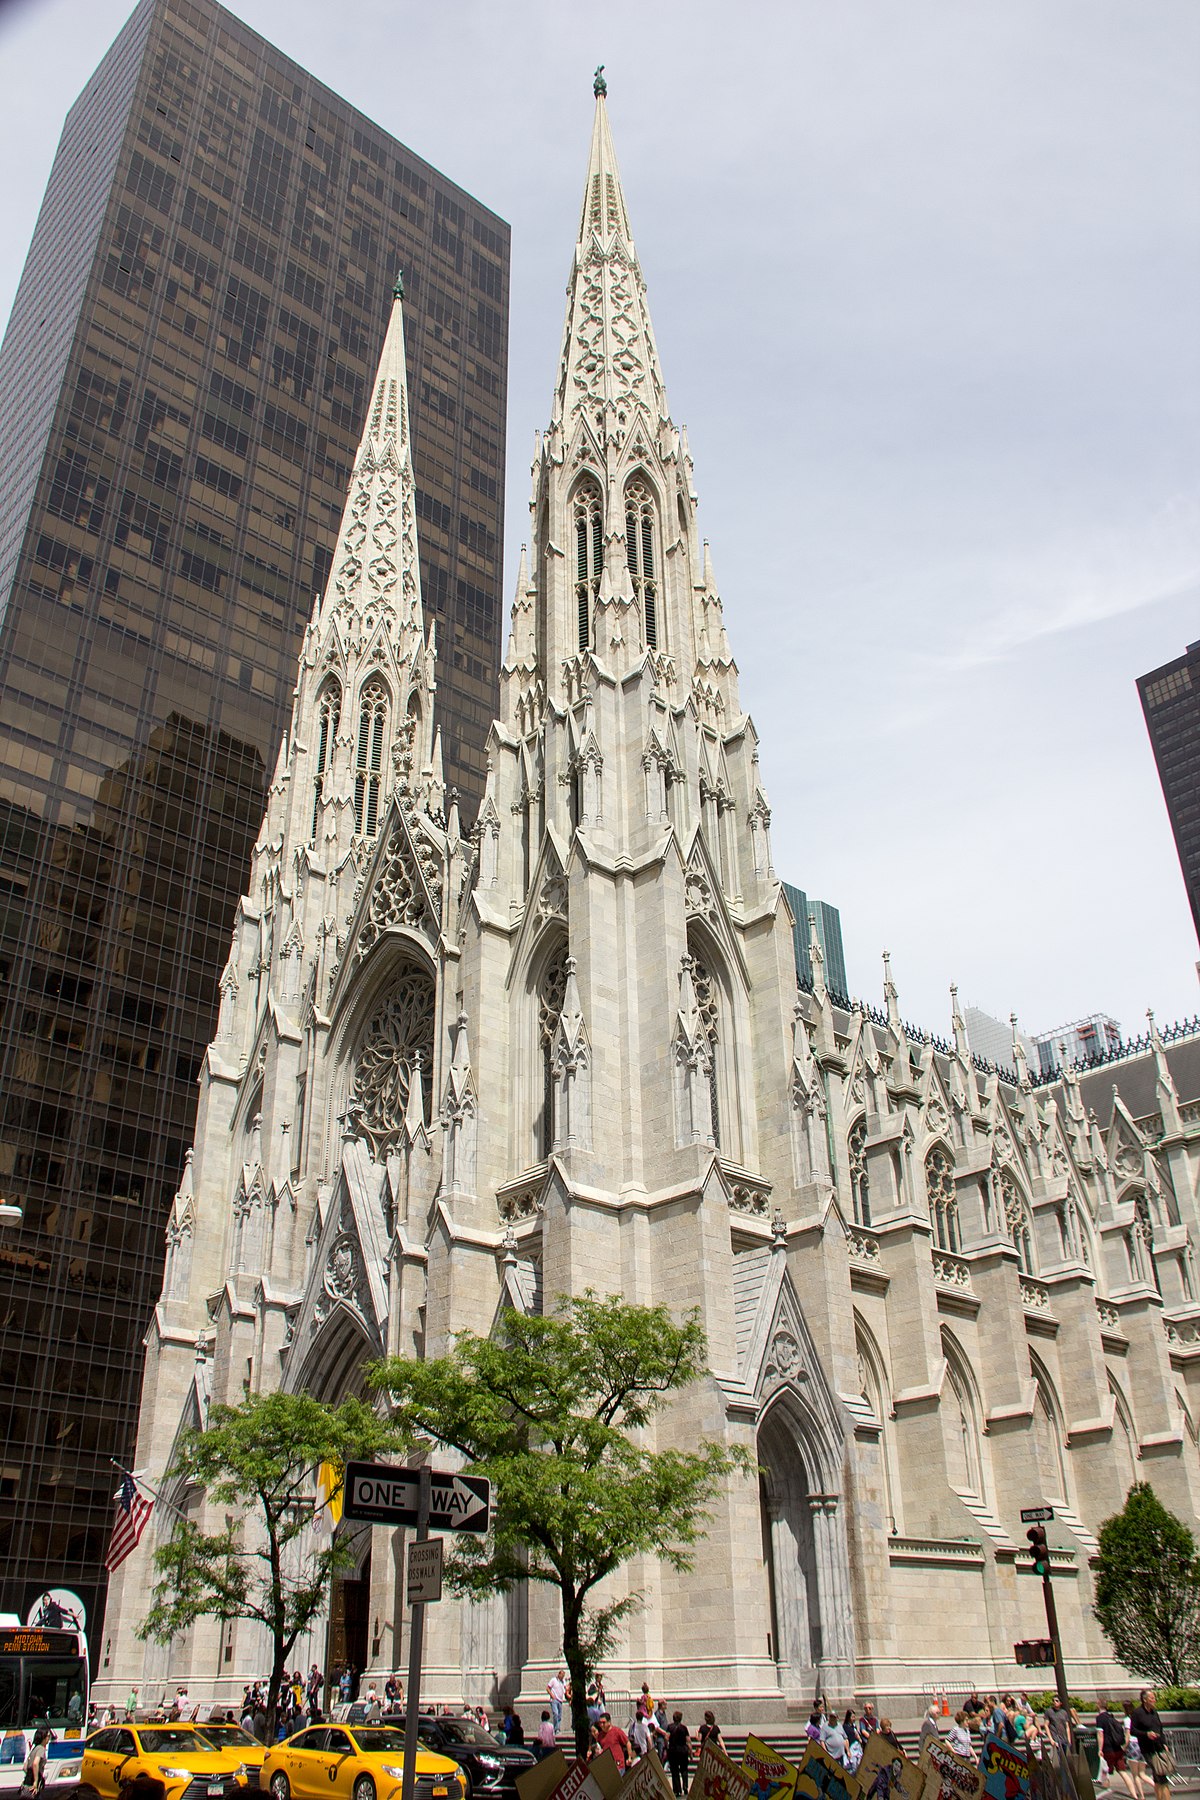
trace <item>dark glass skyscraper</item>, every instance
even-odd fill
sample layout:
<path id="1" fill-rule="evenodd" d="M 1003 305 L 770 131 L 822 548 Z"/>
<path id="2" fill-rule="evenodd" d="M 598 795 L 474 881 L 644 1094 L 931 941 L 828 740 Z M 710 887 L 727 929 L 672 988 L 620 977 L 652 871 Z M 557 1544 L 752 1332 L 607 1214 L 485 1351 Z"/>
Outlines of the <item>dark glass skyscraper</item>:
<path id="1" fill-rule="evenodd" d="M 0 1198 L 23 1209 L 20 1226 L 0 1227 L 0 1561 L 8 1606 L 51 1584 L 78 1588 L 95 1612 L 112 1512 L 112 1467 L 132 1446 L 142 1330 L 159 1291 L 163 1224 L 192 1130 L 198 1063 L 213 1029 L 219 971 L 292 692 L 300 634 L 328 568 L 398 268 L 403 267 L 425 610 L 439 626 L 439 701 L 447 778 L 471 805 L 479 796 L 498 665 L 509 239 L 508 226 L 210 0 L 142 0 L 68 117 L 0 357 L 0 1069 Z"/>
<path id="2" fill-rule="evenodd" d="M 1189 645 L 1186 654 L 1138 678 L 1138 688 L 1197 932 L 1200 939 L 1200 641 Z"/>

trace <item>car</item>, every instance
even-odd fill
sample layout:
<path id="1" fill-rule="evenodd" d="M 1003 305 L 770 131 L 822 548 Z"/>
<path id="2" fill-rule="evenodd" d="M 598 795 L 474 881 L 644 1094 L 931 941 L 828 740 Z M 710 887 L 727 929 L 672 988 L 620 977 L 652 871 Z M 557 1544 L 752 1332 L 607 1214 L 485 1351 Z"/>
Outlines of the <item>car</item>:
<path id="1" fill-rule="evenodd" d="M 265 1745 L 251 1735 L 239 1724 L 230 1720 L 197 1721 L 196 1730 L 206 1739 L 222 1750 L 236 1749 L 243 1765 L 247 1787 L 258 1788 L 261 1767 L 266 1751 Z"/>
<path id="2" fill-rule="evenodd" d="M 267 1751 L 260 1779 L 275 1800 L 381 1800 L 399 1800 L 403 1779 L 404 1730 L 391 1724 L 334 1724 L 306 1727 Z M 421 1749 L 417 1753 L 415 1789 L 416 1800 L 466 1800 L 467 1780 L 453 1759 Z"/>
<path id="3" fill-rule="evenodd" d="M 467 1796 L 502 1795 L 513 1800 L 517 1777 L 536 1763 L 531 1750 L 521 1746 L 503 1744 L 469 1715 L 420 1715 L 417 1729 L 422 1745 L 454 1760 L 467 1777 Z"/>
<path id="4" fill-rule="evenodd" d="M 241 1741 L 218 1746 L 194 1723 L 180 1721 L 166 1724 L 132 1723 L 104 1728 L 92 1734 L 84 1746 L 80 1778 L 82 1786 L 93 1791 L 102 1800 L 231 1800 L 251 1786 L 257 1787 L 257 1765 L 261 1760 L 262 1746 Z"/>

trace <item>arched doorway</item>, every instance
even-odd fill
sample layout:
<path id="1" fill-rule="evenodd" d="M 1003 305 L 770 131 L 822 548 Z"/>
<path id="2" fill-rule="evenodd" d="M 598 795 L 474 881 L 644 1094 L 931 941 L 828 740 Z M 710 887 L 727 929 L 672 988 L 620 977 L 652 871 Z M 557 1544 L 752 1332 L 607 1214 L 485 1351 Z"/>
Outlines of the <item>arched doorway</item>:
<path id="1" fill-rule="evenodd" d="M 849 1571 L 838 1471 L 841 1460 L 823 1443 L 819 1429 L 793 1397 L 784 1393 L 771 1402 L 758 1425 L 757 1456 L 763 1472 L 760 1488 L 772 1651 L 785 1688 L 815 1692 L 820 1674 L 845 1667 L 848 1675 L 853 1659 Z"/>

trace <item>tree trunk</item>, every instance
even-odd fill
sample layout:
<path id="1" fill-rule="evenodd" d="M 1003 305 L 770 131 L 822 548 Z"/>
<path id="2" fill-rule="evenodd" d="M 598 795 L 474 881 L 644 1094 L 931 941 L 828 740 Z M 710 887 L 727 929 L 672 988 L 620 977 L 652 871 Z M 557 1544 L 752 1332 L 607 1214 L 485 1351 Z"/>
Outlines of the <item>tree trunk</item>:
<path id="1" fill-rule="evenodd" d="M 571 1689 L 571 1714 L 577 1758 L 586 1758 L 590 1745 L 590 1725 L 587 1708 L 588 1669 L 579 1636 L 581 1605 L 573 1590 L 565 1586 L 562 1591 L 563 1627 L 563 1652 Z"/>

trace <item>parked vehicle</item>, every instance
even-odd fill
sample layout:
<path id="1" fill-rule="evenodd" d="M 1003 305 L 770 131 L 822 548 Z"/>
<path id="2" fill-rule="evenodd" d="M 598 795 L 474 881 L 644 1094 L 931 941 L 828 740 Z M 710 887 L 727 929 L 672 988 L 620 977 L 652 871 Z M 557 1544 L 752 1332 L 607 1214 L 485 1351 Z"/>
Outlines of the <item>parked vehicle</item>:
<path id="1" fill-rule="evenodd" d="M 267 1751 L 260 1778 L 274 1800 L 358 1800 L 399 1800 L 403 1778 L 404 1731 L 394 1725 L 336 1724 L 306 1727 Z M 453 1760 L 422 1749 L 417 1753 L 415 1800 L 466 1800 L 467 1780 Z"/>
<path id="2" fill-rule="evenodd" d="M 501 1795 L 514 1800 L 516 1778 L 534 1764 L 536 1759 L 528 1748 L 503 1744 L 468 1715 L 440 1715 L 420 1715 L 418 1730 L 422 1745 L 454 1760 L 467 1778 L 467 1797 Z"/>

